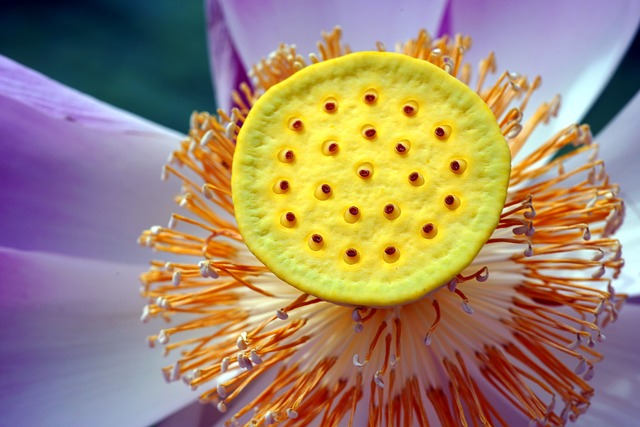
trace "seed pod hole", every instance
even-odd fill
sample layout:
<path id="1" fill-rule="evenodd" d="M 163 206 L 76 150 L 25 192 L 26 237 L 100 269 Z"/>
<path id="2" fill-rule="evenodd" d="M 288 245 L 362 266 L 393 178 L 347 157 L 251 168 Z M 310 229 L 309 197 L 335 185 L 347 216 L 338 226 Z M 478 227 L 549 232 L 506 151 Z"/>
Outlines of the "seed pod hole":
<path id="1" fill-rule="evenodd" d="M 329 140 L 324 142 L 322 146 L 322 150 L 323 154 L 327 156 L 331 156 L 336 155 L 339 151 L 339 146 L 337 142 L 335 141 Z"/>
<path id="2" fill-rule="evenodd" d="M 425 238 L 430 239 L 434 238 L 437 234 L 437 227 L 432 223 L 426 223 L 421 229 L 421 235 Z"/>
<path id="3" fill-rule="evenodd" d="M 451 133 L 451 127 L 447 125 L 439 125 L 441 126 L 437 126 L 434 130 L 434 135 L 440 140 L 445 140 L 449 138 Z"/>
<path id="4" fill-rule="evenodd" d="M 334 113 L 336 112 L 338 108 L 338 104 L 336 99 L 332 97 L 326 98 L 323 104 L 323 110 L 328 113 Z"/>
<path id="5" fill-rule="evenodd" d="M 290 228 L 294 226 L 295 225 L 297 220 L 295 214 L 292 212 L 287 212 L 281 216 L 280 223 L 285 227 Z"/>
<path id="6" fill-rule="evenodd" d="M 278 160 L 283 163 L 293 163 L 295 159 L 295 155 L 294 151 L 288 148 L 284 148 L 278 152 Z"/>
<path id="7" fill-rule="evenodd" d="M 449 167 L 451 172 L 455 174 L 463 174 L 467 167 L 467 162 L 464 160 L 460 159 L 456 159 L 456 160 L 451 161 Z"/>
<path id="8" fill-rule="evenodd" d="M 348 264 L 352 265 L 358 262 L 360 258 L 360 254 L 359 253 L 356 249 L 352 248 L 349 248 L 344 251 L 343 258 L 343 260 Z"/>
<path id="9" fill-rule="evenodd" d="M 361 132 L 362 136 L 366 139 L 371 140 L 375 139 L 377 135 L 377 131 L 373 125 L 367 124 L 362 127 Z"/>
<path id="10" fill-rule="evenodd" d="M 408 176 L 408 179 L 409 183 L 413 186 L 418 187 L 424 184 L 425 181 L 423 175 L 418 172 L 414 171 L 415 172 L 411 172 Z"/>
<path id="11" fill-rule="evenodd" d="M 360 213 L 360 209 L 355 206 L 351 206 L 345 210 L 344 214 L 344 218 L 347 223 L 351 223 L 352 224 L 356 222 L 360 219 L 361 214 Z"/>
<path id="12" fill-rule="evenodd" d="M 383 212 L 384 216 L 389 220 L 393 220 L 398 218 L 400 215 L 400 208 L 395 204 L 391 203 L 384 205 Z"/>
<path id="13" fill-rule="evenodd" d="M 278 181 L 274 184 L 273 191 L 277 194 L 282 194 L 287 193 L 290 189 L 290 183 L 286 180 L 283 179 Z"/>
<path id="14" fill-rule="evenodd" d="M 288 121 L 288 125 L 289 129 L 298 132 L 303 130 L 304 126 L 303 121 L 298 117 L 291 117 Z"/>
<path id="15" fill-rule="evenodd" d="M 323 248 L 324 244 L 324 240 L 322 236 L 319 234 L 313 234 L 309 237 L 308 241 L 308 245 L 311 250 L 317 251 Z"/>
<path id="16" fill-rule="evenodd" d="M 454 195 L 445 195 L 444 202 L 445 206 L 450 210 L 454 210 L 458 208 L 460 204 L 460 201 L 458 197 Z"/>
<path id="17" fill-rule="evenodd" d="M 390 263 L 396 262 L 399 258 L 400 254 L 400 251 L 395 246 L 391 245 L 386 247 L 383 252 L 383 258 L 385 262 Z"/>
<path id="18" fill-rule="evenodd" d="M 410 149 L 411 145 L 410 141 L 406 140 L 402 140 L 397 142 L 394 149 L 396 154 L 402 155 L 406 155 Z"/>
<path id="19" fill-rule="evenodd" d="M 403 105 L 402 110 L 403 114 L 408 117 L 411 117 L 416 115 L 418 111 L 418 104 L 415 100 L 410 100 Z"/>
<path id="20" fill-rule="evenodd" d="M 314 194 L 317 199 L 322 200 L 326 200 L 330 198 L 332 194 L 332 189 L 330 185 L 325 183 L 324 183 L 317 186 Z"/>
<path id="21" fill-rule="evenodd" d="M 374 89 L 368 89 L 363 95 L 363 102 L 370 105 L 375 104 L 378 99 L 378 92 Z"/>
<path id="22" fill-rule="evenodd" d="M 365 179 L 369 179 L 372 177 L 373 173 L 373 165 L 370 163 L 366 162 L 359 165 L 356 171 L 357 174 L 360 178 Z"/>

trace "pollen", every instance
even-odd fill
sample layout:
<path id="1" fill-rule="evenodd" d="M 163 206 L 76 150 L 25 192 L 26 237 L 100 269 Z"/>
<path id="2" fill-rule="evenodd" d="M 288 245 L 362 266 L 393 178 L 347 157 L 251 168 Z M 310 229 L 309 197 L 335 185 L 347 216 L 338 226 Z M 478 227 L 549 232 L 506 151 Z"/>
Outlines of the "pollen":
<path id="1" fill-rule="evenodd" d="M 437 66 L 404 55 L 382 52 L 359 52 L 308 66 L 270 89 L 253 106 L 239 131 L 232 169 L 232 188 L 236 219 L 244 241 L 252 253 L 283 281 L 311 295 L 336 303 L 382 307 L 409 303 L 448 283 L 473 260 L 497 226 L 504 203 L 510 170 L 510 152 L 494 116 L 477 94 Z M 271 191 L 273 175 L 290 184 L 286 190 Z M 423 225 L 431 220 L 438 224 L 438 233 L 423 231 Z M 322 251 L 308 236 L 323 235 Z M 282 151 L 295 153 L 295 161 L 287 161 Z M 381 194 L 393 200 L 379 204 Z M 296 213 L 294 219 L 281 212 Z M 402 257 L 397 246 L 402 243 Z"/>

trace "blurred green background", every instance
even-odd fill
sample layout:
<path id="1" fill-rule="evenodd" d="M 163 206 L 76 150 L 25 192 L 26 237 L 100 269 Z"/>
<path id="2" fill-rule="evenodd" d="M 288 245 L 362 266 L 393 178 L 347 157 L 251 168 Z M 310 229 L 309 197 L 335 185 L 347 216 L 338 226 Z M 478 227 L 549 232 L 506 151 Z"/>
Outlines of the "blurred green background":
<path id="1" fill-rule="evenodd" d="M 215 110 L 215 104 L 209 69 L 205 33 L 204 2 L 197 0 L 11 0 L 0 0 L 0 53 L 67 85 L 114 105 L 183 132 L 187 132 L 189 116 L 193 110 Z"/>
<path id="2" fill-rule="evenodd" d="M 187 132 L 189 116 L 193 110 L 215 110 L 206 45 L 203 1 L 195 0 L 0 0 L 0 53 L 41 72 L 59 81 L 102 100 L 182 132 Z M 618 72 L 594 108 L 585 119 L 595 132 L 602 128 L 615 114 L 640 88 L 640 43 L 637 37 Z"/>

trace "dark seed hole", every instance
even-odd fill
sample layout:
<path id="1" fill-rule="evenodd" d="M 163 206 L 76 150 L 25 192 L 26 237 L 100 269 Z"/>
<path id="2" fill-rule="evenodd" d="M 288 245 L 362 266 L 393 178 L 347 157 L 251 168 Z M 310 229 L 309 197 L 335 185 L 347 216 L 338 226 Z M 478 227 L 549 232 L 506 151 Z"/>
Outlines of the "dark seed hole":
<path id="1" fill-rule="evenodd" d="M 287 212 L 285 216 L 287 221 L 290 222 L 294 222 L 296 218 L 294 213 L 290 212 Z"/>
<path id="2" fill-rule="evenodd" d="M 346 255 L 351 258 L 356 257 L 357 255 L 357 250 L 351 248 L 346 251 Z"/>
<path id="3" fill-rule="evenodd" d="M 358 215 L 359 213 L 359 209 L 357 207 L 353 206 L 352 205 L 349 209 L 349 213 L 354 216 Z"/>
<path id="4" fill-rule="evenodd" d="M 392 255 L 395 254 L 396 250 L 397 249 L 393 246 L 390 246 L 385 249 L 385 253 L 388 255 Z"/>
<path id="5" fill-rule="evenodd" d="M 318 234 L 313 234 L 312 237 L 312 241 L 316 243 L 321 243 L 323 240 L 322 236 Z"/>
<path id="6" fill-rule="evenodd" d="M 321 187 L 322 192 L 326 194 L 329 194 L 331 191 L 331 187 L 327 184 L 323 184 Z"/>

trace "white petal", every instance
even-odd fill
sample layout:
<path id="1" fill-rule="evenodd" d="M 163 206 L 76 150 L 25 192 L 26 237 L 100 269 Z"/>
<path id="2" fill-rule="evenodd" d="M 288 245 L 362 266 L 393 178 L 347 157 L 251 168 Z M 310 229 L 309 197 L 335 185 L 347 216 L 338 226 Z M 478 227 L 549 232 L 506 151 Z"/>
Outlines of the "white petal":
<path id="1" fill-rule="evenodd" d="M 0 325 L 0 367 L 0 410 L 3 426 L 125 426 L 138 427 L 154 423 L 193 400 L 196 396 L 181 384 L 166 385 L 159 369 L 163 363 L 159 349 L 149 349 L 145 342 L 146 335 L 157 331 L 160 325 L 143 325 L 138 320 L 143 303 L 137 293 L 137 275 L 145 267 L 93 261 L 47 254 L 23 252 L 0 248 Z"/>
<path id="2" fill-rule="evenodd" d="M 22 249 L 48 251 L 89 258 L 99 258 L 130 262 L 141 261 L 147 258 L 146 252 L 137 247 L 136 240 L 141 230 L 155 223 L 166 223 L 173 208 L 172 196 L 177 190 L 177 181 L 173 186 L 163 185 L 160 179 L 162 165 L 181 137 L 177 134 L 102 103 L 63 86 L 8 59 L 0 57 L 0 193 L 3 231 L 0 235 L 0 245 Z"/>
<path id="3" fill-rule="evenodd" d="M 622 311 L 619 320 L 604 331 L 606 335 L 606 341 L 598 350 L 603 352 L 605 357 L 604 361 L 596 365 L 595 378 L 590 382 L 595 389 L 595 394 L 591 406 L 585 415 L 580 418 L 577 424 L 584 427 L 618 426 L 622 427 L 637 425 L 640 412 L 640 371 L 638 367 L 638 356 L 640 352 L 640 342 L 637 338 L 637 328 L 640 323 L 640 306 L 635 304 L 628 304 Z"/>
<path id="4" fill-rule="evenodd" d="M 640 20 L 640 3 L 636 0 L 623 0 L 612 2 L 573 0 L 562 1 L 550 0 L 505 3 L 499 0 L 478 1 L 451 1 L 450 28 L 453 32 L 461 32 L 472 36 L 474 43 L 468 57 L 474 65 L 492 49 L 496 53 L 499 72 L 507 70 L 532 76 L 541 75 L 544 83 L 530 103 L 528 117 L 540 102 L 551 100 L 557 93 L 562 95 L 562 103 L 558 119 L 553 121 L 548 128 L 542 129 L 533 135 L 539 140 L 545 139 L 554 132 L 581 119 L 588 110 L 608 81 L 632 40 Z M 532 147 L 525 147 L 523 155 L 531 151 Z"/>
<path id="5" fill-rule="evenodd" d="M 640 158 L 640 145 L 637 138 L 640 133 L 640 124 L 638 120 L 640 116 L 640 91 L 635 96 L 622 111 L 596 138 L 600 146 L 600 155 L 604 160 L 612 181 L 621 184 L 621 194 L 626 204 L 626 214 L 623 225 L 616 235 L 623 245 L 623 255 L 625 259 L 625 265 L 621 279 L 615 283 L 620 292 L 625 292 L 631 295 L 640 295 L 640 185 L 638 185 L 638 158 Z"/>

